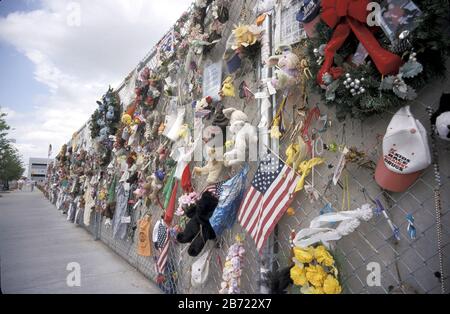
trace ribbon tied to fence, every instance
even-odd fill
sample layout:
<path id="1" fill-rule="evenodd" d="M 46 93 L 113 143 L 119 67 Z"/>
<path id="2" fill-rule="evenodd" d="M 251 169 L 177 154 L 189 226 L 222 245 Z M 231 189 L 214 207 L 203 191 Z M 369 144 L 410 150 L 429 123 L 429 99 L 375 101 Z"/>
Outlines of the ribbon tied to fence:
<path id="1" fill-rule="evenodd" d="M 302 229 L 298 232 L 293 241 L 295 246 L 305 248 L 317 243 L 321 243 L 329 249 L 329 242 L 338 240 L 345 236 L 350 234 L 358 228 L 361 220 L 368 221 L 373 217 L 373 211 L 372 206 L 368 204 L 364 204 L 359 208 L 355 210 L 349 211 L 334 212 L 318 216 L 311 221 L 309 228 Z M 324 227 L 327 225 L 334 222 L 341 222 L 336 228 Z"/>

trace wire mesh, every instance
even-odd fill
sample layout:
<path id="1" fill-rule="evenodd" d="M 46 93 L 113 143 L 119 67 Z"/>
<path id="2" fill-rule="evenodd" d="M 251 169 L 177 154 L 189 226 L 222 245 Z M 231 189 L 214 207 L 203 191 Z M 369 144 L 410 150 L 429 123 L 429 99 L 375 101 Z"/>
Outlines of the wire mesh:
<path id="1" fill-rule="evenodd" d="M 415 183 L 405 193 L 388 193 L 380 189 L 373 178 L 373 169 L 352 163 L 348 164 L 337 186 L 329 185 L 340 154 L 325 150 L 323 156 L 326 160 L 325 164 L 315 168 L 308 180 L 314 182 L 314 187 L 322 195 L 312 203 L 303 191 L 298 194 L 292 205 L 296 213 L 292 216 L 285 215 L 280 221 L 268 245 L 274 253 L 269 258 L 274 270 L 288 266 L 290 257 L 290 233 L 307 227 L 312 219 L 319 215 L 321 209 L 328 204 L 336 211 L 357 208 L 373 199 L 380 199 L 392 221 L 399 227 L 401 240 L 396 242 L 384 216 L 377 216 L 367 223 L 362 223 L 355 232 L 335 243 L 333 251 L 338 263 L 344 293 L 382 293 L 397 292 L 399 286 L 402 293 L 440 293 L 440 282 L 436 275 L 439 269 L 437 250 L 434 198 L 435 179 L 432 167 L 428 168 Z M 231 230 L 227 230 L 220 238 L 207 244 L 213 250 L 207 283 L 197 288 L 191 285 L 191 266 L 196 259 L 189 256 L 186 251 L 187 245 L 182 245 L 171 239 L 169 260 L 165 275 L 166 280 L 158 286 L 166 293 L 218 293 L 222 279 L 222 269 L 229 247 L 234 243 L 236 234 L 245 234 L 237 222 Z M 339 123 L 335 118 L 334 109 L 324 106 L 316 95 L 311 95 L 309 104 L 317 104 L 322 114 L 326 114 L 332 123 L 322 137 L 325 144 L 334 143 L 356 148 L 364 153 L 369 166 L 376 163 L 381 153 L 381 140 L 393 112 L 389 112 L 361 121 L 349 118 Z M 137 232 L 129 232 L 125 239 L 114 238 L 111 227 L 105 218 L 94 212 L 91 225 L 84 227 L 151 280 L 156 279 L 155 257 L 142 257 L 137 254 L 136 245 Z M 442 180 L 441 184 L 444 266 L 448 272 L 450 256 L 450 213 L 450 177 L 449 146 L 439 141 L 437 149 L 439 154 Z M 247 236 L 244 241 L 245 252 L 241 282 L 241 293 L 258 293 L 260 289 L 260 276 L 261 258 L 251 238 Z M 221 59 L 226 39 L 234 26 L 244 17 L 246 21 L 252 21 L 256 16 L 253 10 L 258 1 L 235 0 L 229 9 L 230 19 L 223 32 L 223 40 L 214 47 L 207 58 L 214 60 Z M 259 109 L 255 100 L 248 101 L 235 99 L 223 101 L 225 107 L 233 106 L 246 112 L 255 126 L 260 120 Z M 257 73 L 252 65 L 244 66 L 239 81 L 245 80 L 252 91 L 258 88 Z M 367 267 L 373 261 L 381 266 L 381 286 L 370 286 L 367 279 L 370 272 Z M 298 123 L 298 117 L 295 112 L 296 99 L 290 99 L 284 111 L 284 118 L 287 125 Z M 413 103 L 412 112 L 429 130 L 428 118 L 424 104 Z M 415 240 L 410 239 L 407 232 L 406 214 L 413 214 L 418 235 Z M 162 215 L 161 208 L 152 208 L 152 225 Z M 436 99 L 430 100 L 431 90 L 422 92 L 421 100 L 436 104 Z M 247 181 L 248 186 L 256 169 L 256 163 L 251 163 Z M 204 187 L 202 180 L 198 178 L 193 181 L 196 190 L 201 191 Z M 344 178 L 348 178 L 348 192 L 351 204 L 343 204 L 347 194 Z M 289 140 L 281 141 L 280 150 L 282 156 Z M 134 223 L 141 217 L 141 211 L 134 211 Z M 122 91 L 135 85 L 130 81 L 123 86 Z M 236 172 L 230 171 L 226 175 L 231 176 Z M 188 117 L 192 117 L 192 112 L 188 110 Z M 296 293 L 296 289 L 290 289 L 290 293 Z M 150 67 L 156 66 L 152 59 Z M 448 276 L 443 279 L 448 285 Z M 57 202 L 54 195 L 53 203 Z"/>

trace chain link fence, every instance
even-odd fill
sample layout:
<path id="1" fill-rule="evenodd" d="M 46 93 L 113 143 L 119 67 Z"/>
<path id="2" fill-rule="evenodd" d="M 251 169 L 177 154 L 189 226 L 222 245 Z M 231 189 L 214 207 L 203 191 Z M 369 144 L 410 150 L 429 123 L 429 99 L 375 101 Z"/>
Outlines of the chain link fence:
<path id="1" fill-rule="evenodd" d="M 299 192 L 291 207 L 295 208 L 295 214 L 291 216 L 285 215 L 280 221 L 268 244 L 268 251 L 263 260 L 257 251 L 252 239 L 248 236 L 244 240 L 245 253 L 242 270 L 241 293 L 260 293 L 260 270 L 262 262 L 274 271 L 287 266 L 290 261 L 290 245 L 291 233 L 309 226 L 309 222 L 320 214 L 320 210 L 326 206 L 334 211 L 353 210 L 376 199 L 381 201 L 393 223 L 400 228 L 400 241 L 395 240 L 393 233 L 385 217 L 381 215 L 361 224 L 357 230 L 334 244 L 333 251 L 338 263 L 344 293 L 440 293 L 442 279 L 448 285 L 448 277 L 439 279 L 439 262 L 437 249 L 434 189 L 436 185 L 433 167 L 429 167 L 415 184 L 403 193 L 388 193 L 380 189 L 373 179 L 374 167 L 381 153 L 381 142 L 387 126 L 394 112 L 387 112 L 362 121 L 349 118 L 341 122 L 335 119 L 334 109 L 326 107 L 320 100 L 318 95 L 310 95 L 309 105 L 317 104 L 322 115 L 326 115 L 331 124 L 321 136 L 325 145 L 335 143 L 339 146 L 353 147 L 363 154 L 364 163 L 348 163 L 337 186 L 329 184 L 341 153 L 325 150 L 322 156 L 326 159 L 326 163 L 315 168 L 308 180 L 320 194 L 317 200 L 311 202 L 304 191 Z M 166 293 L 218 293 L 222 279 L 222 271 L 228 249 L 234 243 L 236 234 L 246 234 L 237 222 L 232 229 L 227 231 L 218 239 L 207 244 L 212 250 L 208 280 L 202 287 L 191 286 L 191 266 L 196 259 L 187 255 L 187 245 L 180 245 L 172 238 L 165 281 L 158 286 Z M 142 257 L 137 254 L 137 235 L 135 223 L 130 224 L 128 235 L 125 240 L 113 238 L 111 225 L 106 224 L 106 218 L 94 212 L 89 226 L 84 226 L 96 238 L 103 242 L 151 280 L 156 279 L 155 257 Z M 450 236 L 450 146 L 442 141 L 437 143 L 441 177 L 441 187 L 444 269 L 450 271 Z M 221 60 L 226 41 L 234 26 L 241 20 L 251 22 L 257 17 L 253 9 L 259 1 L 236 0 L 231 2 L 230 19 L 223 32 L 222 41 L 215 46 L 207 57 L 212 62 Z M 413 115 L 430 131 L 429 120 L 426 105 L 436 106 L 442 89 L 447 82 L 437 83 L 422 91 L 418 102 L 411 103 Z M 252 121 L 256 126 L 262 117 L 256 100 L 247 101 L 235 99 L 223 101 L 225 107 L 233 106 L 246 112 Z M 244 66 L 241 75 L 235 85 L 244 80 L 252 91 L 258 89 L 258 71 L 250 65 Z M 298 99 L 290 97 L 284 112 L 284 118 L 287 125 L 299 123 L 296 107 Z M 381 286 L 370 286 L 367 280 L 370 271 L 367 266 L 371 263 L 378 263 L 381 271 Z M 407 230 L 406 214 L 414 215 L 417 234 L 416 240 L 409 239 Z M 152 224 L 156 223 L 162 213 L 160 209 L 152 208 Z M 196 190 L 200 191 L 205 187 L 200 177 L 192 181 Z M 251 163 L 247 181 L 249 185 L 258 164 Z M 132 222 L 136 222 L 144 213 L 137 209 L 133 214 Z M 289 143 L 289 139 L 280 142 L 281 156 Z M 121 93 L 122 102 L 128 97 L 124 91 L 130 88 L 124 84 Z M 191 106 L 187 106 L 187 119 L 193 118 Z M 181 83 L 192 79 L 184 74 Z M 289 293 L 298 293 L 296 289 L 290 287 Z M 166 100 L 162 99 L 159 104 L 162 109 Z M 151 53 L 146 61 L 151 65 Z M 223 176 L 231 176 L 235 173 L 231 171 Z"/>

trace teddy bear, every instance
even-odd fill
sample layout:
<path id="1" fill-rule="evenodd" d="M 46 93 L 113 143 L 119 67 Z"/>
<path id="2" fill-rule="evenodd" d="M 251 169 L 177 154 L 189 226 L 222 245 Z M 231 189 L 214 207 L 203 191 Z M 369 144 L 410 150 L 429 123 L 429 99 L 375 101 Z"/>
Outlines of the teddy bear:
<path id="1" fill-rule="evenodd" d="M 289 46 L 280 46 L 277 50 L 277 54 L 268 58 L 267 62 L 268 66 L 272 67 L 276 66 L 278 68 L 275 71 L 275 77 L 273 77 L 271 82 L 275 89 L 280 90 L 293 86 L 297 83 L 299 74 L 298 71 L 299 58 L 296 54 L 292 52 L 292 48 Z"/>
<path id="2" fill-rule="evenodd" d="M 222 133 L 223 144 L 225 144 L 226 138 L 226 129 L 229 123 L 229 119 L 225 116 L 223 112 L 224 108 L 223 105 L 219 105 L 221 106 L 218 106 L 213 117 L 212 126 L 219 127 Z"/>
<path id="3" fill-rule="evenodd" d="M 188 208 L 185 213 L 188 218 L 190 218 L 183 232 L 178 233 L 176 238 L 179 243 L 190 243 L 188 250 L 188 254 L 193 257 L 198 256 L 203 249 L 207 241 L 215 239 L 216 235 L 209 221 L 209 220 L 218 204 L 218 200 L 210 191 L 205 191 L 195 205 Z"/>
<path id="4" fill-rule="evenodd" d="M 293 284 L 293 281 L 290 276 L 290 271 L 293 266 L 292 264 L 282 269 L 267 272 L 264 277 L 263 284 L 269 288 L 269 294 L 286 294 L 289 286 Z"/>
<path id="5" fill-rule="evenodd" d="M 242 164 L 245 160 L 247 149 L 249 152 L 249 160 L 257 160 L 257 146 L 258 138 L 256 128 L 249 123 L 248 116 L 243 112 L 234 108 L 228 108 L 223 110 L 224 116 L 230 120 L 230 125 L 229 130 L 233 136 L 234 146 L 231 150 L 224 154 L 225 159 L 223 164 L 227 167 L 238 165 Z"/>
<path id="6" fill-rule="evenodd" d="M 158 194 L 159 192 L 163 187 L 164 174 L 162 172 L 158 171 L 145 179 L 147 183 L 143 186 L 144 190 L 148 193 L 147 197 L 150 202 L 154 204 L 158 199 Z"/>
<path id="7" fill-rule="evenodd" d="M 216 155 L 216 151 L 213 147 L 208 150 L 208 155 L 209 159 L 208 163 L 203 167 L 194 167 L 193 171 L 195 175 L 196 174 L 204 175 L 206 174 L 208 175 L 206 180 L 208 185 L 209 184 L 217 183 L 221 173 L 224 166 L 224 162 Z"/>
<path id="8" fill-rule="evenodd" d="M 154 140 L 158 134 L 158 129 L 161 123 L 161 117 L 159 112 L 155 110 L 150 114 L 147 117 L 145 123 L 145 139 L 149 141 Z"/>

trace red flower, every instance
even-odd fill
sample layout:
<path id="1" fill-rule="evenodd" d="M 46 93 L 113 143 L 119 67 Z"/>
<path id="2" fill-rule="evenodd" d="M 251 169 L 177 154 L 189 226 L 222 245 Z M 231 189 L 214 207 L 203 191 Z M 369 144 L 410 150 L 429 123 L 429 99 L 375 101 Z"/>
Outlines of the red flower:
<path id="1" fill-rule="evenodd" d="M 162 274 L 158 274 L 157 278 L 156 279 L 156 283 L 158 284 L 162 284 L 165 280 L 165 276 Z"/>
<path id="2" fill-rule="evenodd" d="M 146 98 L 145 104 L 146 102 L 146 105 L 151 106 L 153 106 L 154 102 L 154 101 L 153 97 L 149 96 Z"/>

